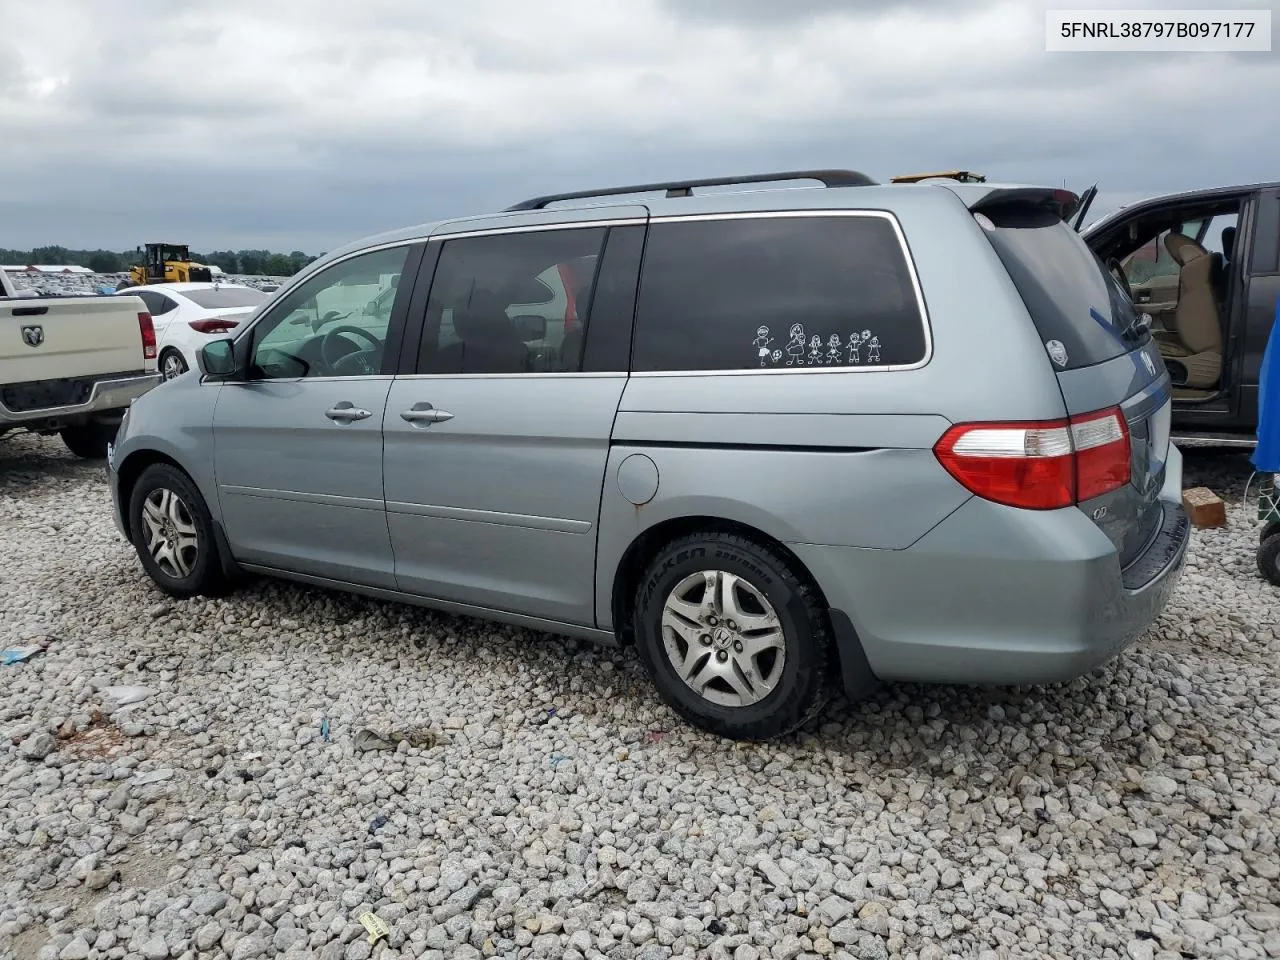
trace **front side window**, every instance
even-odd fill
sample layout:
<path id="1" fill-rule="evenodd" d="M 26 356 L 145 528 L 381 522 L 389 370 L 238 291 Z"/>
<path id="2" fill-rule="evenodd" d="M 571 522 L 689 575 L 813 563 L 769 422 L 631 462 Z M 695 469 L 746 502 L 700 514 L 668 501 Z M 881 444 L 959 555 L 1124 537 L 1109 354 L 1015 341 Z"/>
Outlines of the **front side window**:
<path id="1" fill-rule="evenodd" d="M 358 255 L 320 271 L 285 296 L 252 332 L 254 338 L 250 368 L 253 379 L 284 379 L 374 375 L 381 372 L 392 306 L 409 247 L 401 246 Z"/>
<path id="2" fill-rule="evenodd" d="M 883 216 L 783 216 L 659 222 L 650 227 L 637 307 L 633 369 L 638 371 L 851 369 L 920 363 L 927 355 L 925 323 L 902 247 L 892 223 Z"/>
<path id="3" fill-rule="evenodd" d="M 444 242 L 428 300 L 418 372 L 432 374 L 505 374 L 574 372 L 580 370 L 597 265 L 606 232 L 604 228 L 575 228 L 463 238 Z"/>

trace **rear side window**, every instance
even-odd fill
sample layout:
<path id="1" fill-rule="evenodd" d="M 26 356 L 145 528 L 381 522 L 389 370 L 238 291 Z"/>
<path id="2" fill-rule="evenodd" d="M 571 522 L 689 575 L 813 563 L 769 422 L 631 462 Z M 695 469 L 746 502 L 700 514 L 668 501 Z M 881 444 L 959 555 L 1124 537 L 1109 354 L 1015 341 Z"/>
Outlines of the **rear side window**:
<path id="1" fill-rule="evenodd" d="M 185 296 L 201 307 L 206 309 L 251 307 L 259 305 L 267 299 L 269 295 L 250 288 L 221 287 L 186 291 Z"/>
<path id="2" fill-rule="evenodd" d="M 847 369 L 919 364 L 926 356 L 925 322 L 902 245 L 892 222 L 884 215 L 845 216 L 777 216 L 655 222 L 649 231 L 637 308 L 633 369 L 638 371 Z"/>
<path id="3" fill-rule="evenodd" d="M 1080 236 L 1053 212 L 1026 205 L 984 208 L 975 215 L 1015 285 L 1057 369 L 1075 369 L 1100 363 L 1129 352 L 1139 344 L 1124 339 L 1135 318 L 1135 309 L 1099 258 L 1091 251 Z"/>

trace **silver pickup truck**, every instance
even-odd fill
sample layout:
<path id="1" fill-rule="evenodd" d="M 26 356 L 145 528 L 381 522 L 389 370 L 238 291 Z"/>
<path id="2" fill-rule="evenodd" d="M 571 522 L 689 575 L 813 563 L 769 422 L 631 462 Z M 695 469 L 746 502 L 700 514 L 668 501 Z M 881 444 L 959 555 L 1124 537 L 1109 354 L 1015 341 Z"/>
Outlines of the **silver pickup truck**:
<path id="1" fill-rule="evenodd" d="M 78 457 L 102 459 L 130 402 L 162 381 L 156 366 L 156 334 L 145 304 L 138 297 L 114 296 L 41 297 L 30 291 L 16 289 L 11 278 L 0 269 L 0 436 L 18 429 L 45 435 L 60 434 L 67 447 Z"/>

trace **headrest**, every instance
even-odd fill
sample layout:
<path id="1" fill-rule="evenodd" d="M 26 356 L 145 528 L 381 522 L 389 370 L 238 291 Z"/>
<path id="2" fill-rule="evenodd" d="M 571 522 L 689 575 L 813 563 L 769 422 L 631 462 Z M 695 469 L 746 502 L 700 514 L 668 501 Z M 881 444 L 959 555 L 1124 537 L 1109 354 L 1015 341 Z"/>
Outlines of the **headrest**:
<path id="1" fill-rule="evenodd" d="M 1165 244 L 1166 248 L 1175 261 L 1182 266 L 1199 257 L 1208 255 L 1208 251 L 1193 239 L 1184 234 L 1171 231 L 1165 238 Z"/>
<path id="2" fill-rule="evenodd" d="M 1221 241 L 1224 258 L 1228 260 L 1232 259 L 1235 236 L 1237 228 L 1234 226 L 1228 226 L 1223 229 L 1221 233 Z"/>
<path id="3" fill-rule="evenodd" d="M 455 311 L 453 323 L 456 331 L 464 341 L 476 338 L 500 338 L 509 333 L 514 337 L 514 330 L 506 313 L 507 302 L 504 298 L 487 289 L 478 289 L 473 291 L 468 303 Z"/>

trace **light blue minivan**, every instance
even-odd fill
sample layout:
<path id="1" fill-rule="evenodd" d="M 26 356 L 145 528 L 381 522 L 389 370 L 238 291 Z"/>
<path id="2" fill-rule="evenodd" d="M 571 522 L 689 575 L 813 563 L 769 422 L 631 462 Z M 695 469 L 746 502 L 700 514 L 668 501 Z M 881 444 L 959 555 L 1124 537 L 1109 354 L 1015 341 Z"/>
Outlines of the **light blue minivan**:
<path id="1" fill-rule="evenodd" d="M 1169 441 L 1171 383 L 1145 323 L 1112 275 L 1064 222 L 1075 198 L 1051 188 L 943 181 L 881 186 L 858 172 L 829 170 L 644 185 L 535 198 L 501 213 L 388 232 L 329 254 L 292 279 L 230 338 L 205 346 L 199 367 L 134 402 L 109 457 L 116 521 L 160 589 L 179 598 L 224 589 L 244 573 L 265 574 L 635 647 L 665 701 L 689 721 L 733 739 L 776 737 L 805 723 L 836 684 L 857 697 L 879 679 L 1020 684 L 1074 678 L 1115 655 L 1159 614 L 1177 580 L 1191 534 L 1180 503 L 1181 457 Z M 813 179 L 818 188 L 701 192 L 701 187 L 772 183 Z"/>

